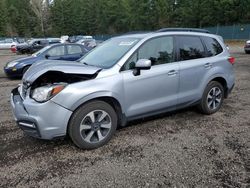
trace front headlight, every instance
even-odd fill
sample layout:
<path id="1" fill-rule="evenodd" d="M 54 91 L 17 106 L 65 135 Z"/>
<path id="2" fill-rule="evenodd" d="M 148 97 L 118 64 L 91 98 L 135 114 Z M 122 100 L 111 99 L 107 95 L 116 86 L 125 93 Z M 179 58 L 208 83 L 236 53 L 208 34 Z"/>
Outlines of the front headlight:
<path id="1" fill-rule="evenodd" d="M 32 97 L 35 101 L 40 102 L 45 102 L 47 101 L 56 95 L 63 90 L 66 86 L 66 84 L 62 83 L 64 84 L 56 84 L 44 86 L 34 89 L 31 93 L 31 99 Z"/>
<path id="2" fill-rule="evenodd" d="M 8 68 L 13 67 L 19 63 L 20 62 L 12 61 L 14 62 L 9 62 L 7 65 Z"/>

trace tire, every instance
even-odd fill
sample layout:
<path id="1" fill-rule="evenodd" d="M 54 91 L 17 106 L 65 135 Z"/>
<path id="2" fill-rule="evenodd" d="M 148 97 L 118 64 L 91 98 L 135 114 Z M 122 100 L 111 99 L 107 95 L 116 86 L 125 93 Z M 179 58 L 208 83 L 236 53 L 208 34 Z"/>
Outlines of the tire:
<path id="1" fill-rule="evenodd" d="M 201 102 L 200 103 L 198 106 L 198 107 L 203 114 L 205 114 L 209 115 L 215 113 L 220 110 L 221 107 L 223 103 L 224 98 L 224 94 L 225 92 L 223 87 L 219 82 L 215 81 L 211 81 L 207 86 L 204 91 Z"/>
<path id="2" fill-rule="evenodd" d="M 92 101 L 82 106 L 76 110 L 73 114 L 71 119 L 69 123 L 68 132 L 70 137 L 76 146 L 83 149 L 94 149 L 102 146 L 109 142 L 116 130 L 118 120 L 117 115 L 112 106 L 105 102 L 101 101 Z"/>
<path id="3" fill-rule="evenodd" d="M 246 51 L 245 49 L 245 53 L 248 54 L 250 54 L 250 51 Z"/>
<path id="4" fill-rule="evenodd" d="M 31 67 L 29 66 L 27 66 L 23 68 L 22 73 L 24 75 L 26 71 Z"/>

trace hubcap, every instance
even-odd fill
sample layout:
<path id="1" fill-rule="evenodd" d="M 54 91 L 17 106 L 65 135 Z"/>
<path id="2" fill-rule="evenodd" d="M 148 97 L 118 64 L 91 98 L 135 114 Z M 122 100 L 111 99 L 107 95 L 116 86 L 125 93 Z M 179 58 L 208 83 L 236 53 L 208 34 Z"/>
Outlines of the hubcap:
<path id="1" fill-rule="evenodd" d="M 222 92 L 220 88 L 218 87 L 213 87 L 208 93 L 207 99 L 207 103 L 208 107 L 210 110 L 214 110 L 218 108 L 220 105 L 222 98 Z"/>
<path id="2" fill-rule="evenodd" d="M 111 128 L 111 119 L 108 113 L 102 110 L 94 110 L 96 111 L 92 111 L 85 116 L 81 122 L 80 127 L 80 132 L 83 139 L 87 142 L 92 143 L 96 143 L 101 141 L 106 138 Z"/>

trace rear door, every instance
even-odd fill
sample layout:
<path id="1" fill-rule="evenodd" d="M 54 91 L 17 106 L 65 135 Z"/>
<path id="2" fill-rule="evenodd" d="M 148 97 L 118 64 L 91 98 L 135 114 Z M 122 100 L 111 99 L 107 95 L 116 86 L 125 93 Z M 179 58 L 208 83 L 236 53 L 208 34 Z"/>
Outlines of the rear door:
<path id="1" fill-rule="evenodd" d="M 177 35 L 177 42 L 178 46 L 177 51 L 180 64 L 180 85 L 178 97 L 178 105 L 188 105 L 196 102 L 200 99 L 201 95 L 202 82 L 205 74 L 211 68 L 209 60 L 206 56 L 206 51 L 201 39 L 199 36 L 183 35 Z"/>
<path id="2" fill-rule="evenodd" d="M 71 61 L 75 61 L 81 58 L 83 55 L 84 54 L 83 49 L 80 45 L 72 44 L 67 44 L 66 47 L 67 53 L 65 57 L 64 56 L 64 60 Z"/>

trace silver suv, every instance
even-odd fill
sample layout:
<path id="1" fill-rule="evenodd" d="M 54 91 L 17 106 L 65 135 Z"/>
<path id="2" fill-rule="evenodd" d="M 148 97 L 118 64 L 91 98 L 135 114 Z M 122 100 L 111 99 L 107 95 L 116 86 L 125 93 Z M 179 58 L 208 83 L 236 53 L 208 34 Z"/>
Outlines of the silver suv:
<path id="1" fill-rule="evenodd" d="M 233 70 L 234 58 L 230 56 L 228 51 L 221 37 L 202 30 L 188 29 L 163 29 L 152 33 L 125 35 L 113 38 L 100 45 L 75 63 L 70 63 L 62 61 L 43 61 L 35 64 L 25 73 L 21 85 L 12 91 L 11 101 L 15 118 L 18 124 L 24 132 L 31 136 L 43 139 L 51 139 L 63 136 L 68 134 L 76 145 L 81 148 L 90 149 L 96 148 L 105 144 L 110 140 L 118 126 L 124 126 L 127 121 L 191 106 L 197 105 L 203 114 L 213 114 L 220 109 L 224 98 L 227 98 L 234 85 L 235 79 Z"/>

